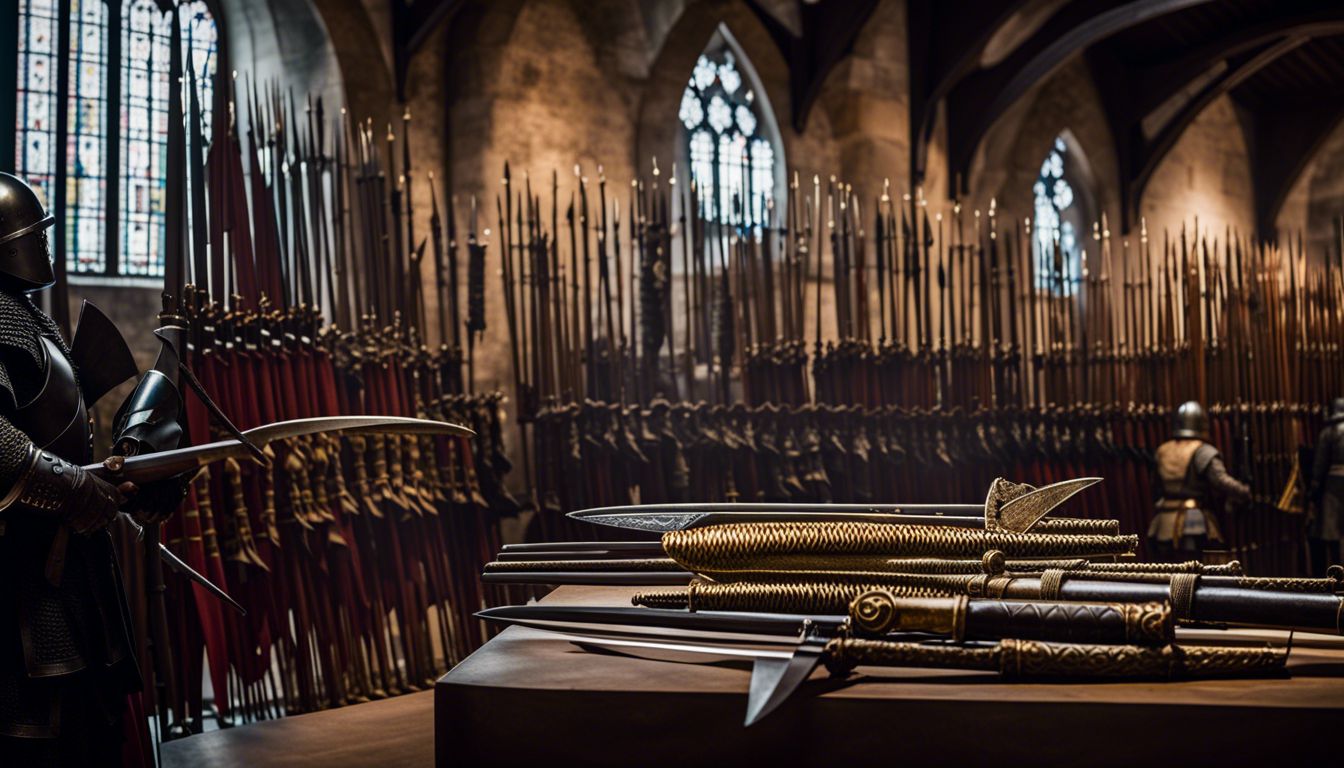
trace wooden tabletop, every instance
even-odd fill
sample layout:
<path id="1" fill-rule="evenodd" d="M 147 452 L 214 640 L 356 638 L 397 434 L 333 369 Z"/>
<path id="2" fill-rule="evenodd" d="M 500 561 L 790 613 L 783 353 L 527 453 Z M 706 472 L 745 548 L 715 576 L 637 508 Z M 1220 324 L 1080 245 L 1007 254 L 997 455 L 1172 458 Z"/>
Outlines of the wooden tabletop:
<path id="1" fill-rule="evenodd" d="M 345 707 L 209 732 L 163 744 L 163 768 L 297 768 L 315 765 L 319 768 L 362 768 L 373 765 L 382 768 L 426 768 L 433 764 L 432 701 L 429 690 Z"/>
<path id="2" fill-rule="evenodd" d="M 686 765 L 729 760 L 742 764 L 884 757 L 958 763 L 983 759 L 1029 761 L 1035 765 L 1072 763 L 1133 765 L 1139 761 L 1241 764 L 1258 758 L 1278 760 L 1319 747 L 1344 721 L 1344 645 L 1331 638 L 1334 648 L 1294 646 L 1286 678 L 1176 682 L 1051 683 L 1005 682 L 993 673 L 947 670 L 862 668 L 846 680 L 830 680 L 822 669 L 782 708 L 748 730 L 743 727 L 750 662 L 688 663 L 585 652 L 554 633 L 514 627 L 497 636 L 438 682 L 435 701 L 437 764 L 518 764 L 540 760 L 581 760 L 590 764 Z M 562 587 L 546 598 L 547 603 L 628 605 L 632 587 Z"/>

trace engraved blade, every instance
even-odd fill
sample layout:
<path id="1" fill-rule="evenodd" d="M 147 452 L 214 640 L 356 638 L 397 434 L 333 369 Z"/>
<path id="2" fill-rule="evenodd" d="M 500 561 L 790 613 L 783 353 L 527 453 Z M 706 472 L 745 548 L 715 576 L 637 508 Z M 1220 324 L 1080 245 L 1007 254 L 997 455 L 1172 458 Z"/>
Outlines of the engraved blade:
<path id="1" fill-rule="evenodd" d="M 1100 477 L 1086 477 L 1062 481 L 1030 491 L 1006 503 L 999 509 L 998 525 L 1008 531 L 1020 533 L 1027 532 L 1040 520 L 1068 499 L 1085 489 L 1102 481 Z"/>

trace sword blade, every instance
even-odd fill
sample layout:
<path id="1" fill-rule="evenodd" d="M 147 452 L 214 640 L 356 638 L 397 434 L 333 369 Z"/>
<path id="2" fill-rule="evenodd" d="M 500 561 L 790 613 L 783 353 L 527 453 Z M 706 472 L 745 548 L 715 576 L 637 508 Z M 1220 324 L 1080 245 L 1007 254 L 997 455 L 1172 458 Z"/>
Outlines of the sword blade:
<path id="1" fill-rule="evenodd" d="M 246 437 L 259 447 L 276 440 L 319 433 L 354 433 L 444 434 L 470 437 L 476 433 L 466 427 L 439 421 L 394 416 L 344 416 L 340 417 L 323 417 L 289 420 L 261 426 L 242 432 Z M 232 439 L 124 458 L 117 469 L 102 463 L 87 464 L 83 469 L 111 482 L 129 481 L 145 483 L 174 476 L 203 465 L 233 457 L 250 456 L 250 448 L 244 443 Z"/>
<path id="2" fill-rule="evenodd" d="M 827 635 L 833 634 L 849 620 L 843 616 L 741 612 L 699 611 L 621 606 L 557 606 L 541 603 L 490 608 L 477 612 L 475 616 L 490 621 L 569 633 L 620 632 L 645 634 L 651 632 L 666 637 L 669 632 L 688 632 L 752 637 L 767 642 L 796 642 L 806 630 L 811 629 Z"/>

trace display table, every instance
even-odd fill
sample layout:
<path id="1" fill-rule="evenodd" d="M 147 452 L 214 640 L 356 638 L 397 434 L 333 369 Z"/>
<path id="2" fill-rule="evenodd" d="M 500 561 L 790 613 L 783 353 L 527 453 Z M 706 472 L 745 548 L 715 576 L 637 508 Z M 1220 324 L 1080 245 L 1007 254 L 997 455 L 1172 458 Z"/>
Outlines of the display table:
<path id="1" fill-rule="evenodd" d="M 1156 683 L 1004 683 L 996 674 L 942 670 L 862 668 L 846 681 L 831 681 L 821 669 L 781 708 L 750 729 L 742 727 L 751 662 L 684 663 L 586 652 L 553 633 L 511 626 L 438 681 L 435 691 L 436 765 L 532 765 L 567 764 L 649 766 L 780 764 L 849 765 L 888 763 L 971 765 L 1197 765 L 1284 764 L 1291 758 L 1337 754 L 1344 721 L 1344 644 L 1330 637 L 1331 648 L 1294 646 L 1287 678 Z M 634 588 L 562 587 L 544 599 L 549 603 L 627 605 Z"/>

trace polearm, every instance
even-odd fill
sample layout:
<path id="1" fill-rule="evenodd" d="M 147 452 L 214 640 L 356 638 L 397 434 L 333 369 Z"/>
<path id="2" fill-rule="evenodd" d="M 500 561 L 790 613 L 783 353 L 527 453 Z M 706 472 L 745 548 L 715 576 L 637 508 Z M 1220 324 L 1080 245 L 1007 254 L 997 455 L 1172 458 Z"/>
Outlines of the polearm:
<path id="1" fill-rule="evenodd" d="M 587 180 L 576 165 L 575 174 L 579 181 L 579 230 L 582 234 L 582 273 L 583 285 L 581 326 L 577 324 L 574 330 L 581 340 L 582 346 L 578 351 L 579 359 L 575 360 L 576 366 L 581 360 L 584 366 L 585 384 L 581 395 L 588 397 L 596 397 L 597 366 L 592 321 L 593 288 L 591 268 L 589 203 L 587 189 Z M 610 335 L 610 288 L 606 270 L 604 234 L 599 232 L 598 242 L 599 278 L 606 297 L 608 329 Z M 604 200 L 605 180 L 599 168 L 600 204 L 603 208 L 602 214 L 605 220 L 605 209 Z M 578 276 L 576 263 L 574 306 L 576 317 L 580 309 L 578 290 Z M 609 334 L 608 345 L 612 341 Z"/>
<path id="2" fill-rule="evenodd" d="M 606 180 L 602 169 L 599 165 L 598 172 L 599 204 L 601 220 L 598 225 L 597 238 L 598 278 L 602 289 L 606 337 L 604 348 L 607 356 L 608 381 L 605 396 L 609 399 L 615 394 L 617 387 L 616 377 L 619 375 L 616 357 L 616 335 L 615 328 L 618 321 L 613 314 L 611 277 L 606 244 L 608 225 L 606 198 Z M 589 381 L 587 391 L 588 397 L 597 397 L 600 391 L 594 378 Z M 588 355 L 594 355 L 591 335 L 586 339 L 589 344 Z"/>

